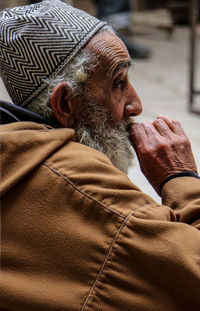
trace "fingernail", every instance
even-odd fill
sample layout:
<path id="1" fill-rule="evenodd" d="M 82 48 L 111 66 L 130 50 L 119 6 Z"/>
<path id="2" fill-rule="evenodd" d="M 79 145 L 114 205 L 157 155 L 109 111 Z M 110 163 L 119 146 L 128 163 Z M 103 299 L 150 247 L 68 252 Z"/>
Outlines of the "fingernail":
<path id="1" fill-rule="evenodd" d="M 135 120 L 133 116 L 129 116 L 128 120 L 127 120 L 129 124 L 131 124 L 135 123 Z"/>

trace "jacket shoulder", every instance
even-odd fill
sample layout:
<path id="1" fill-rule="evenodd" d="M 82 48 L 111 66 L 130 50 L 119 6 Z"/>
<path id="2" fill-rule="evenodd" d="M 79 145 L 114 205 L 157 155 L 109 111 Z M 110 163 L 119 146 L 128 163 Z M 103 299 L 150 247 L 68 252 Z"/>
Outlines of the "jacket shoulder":
<path id="1" fill-rule="evenodd" d="M 44 165 L 50 169 L 54 173 L 60 176 L 66 183 L 70 183 L 75 189 L 83 194 L 88 196 L 112 210 L 118 212 L 126 217 L 130 212 L 139 206 L 154 202 L 152 199 L 140 191 L 130 180 L 127 175 L 115 168 L 109 159 L 102 153 L 86 146 L 72 141 L 69 141 L 67 145 L 64 146 L 45 161 Z"/>

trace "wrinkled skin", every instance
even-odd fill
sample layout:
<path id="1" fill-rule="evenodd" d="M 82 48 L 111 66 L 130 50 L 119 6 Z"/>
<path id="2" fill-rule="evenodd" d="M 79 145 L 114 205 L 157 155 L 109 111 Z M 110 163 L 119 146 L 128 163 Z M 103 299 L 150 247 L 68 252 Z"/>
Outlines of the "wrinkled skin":
<path id="1" fill-rule="evenodd" d="M 142 111 L 141 103 L 136 91 L 130 82 L 128 75 L 128 70 L 130 66 L 131 62 L 128 52 L 123 42 L 114 34 L 106 30 L 104 33 L 96 34 L 89 42 L 86 47 L 86 51 L 96 55 L 98 59 L 98 63 L 87 82 L 87 87 L 93 97 L 99 104 L 108 109 L 111 119 L 111 123 L 113 127 L 119 125 L 123 118 L 127 118 L 131 115 L 135 116 L 140 114 Z"/>
<path id="2" fill-rule="evenodd" d="M 130 116 L 134 116 L 138 115 L 142 112 L 142 108 L 140 100 L 135 90 L 129 80 L 128 71 L 131 61 L 127 50 L 123 42 L 114 34 L 108 31 L 102 33 L 98 33 L 90 39 L 85 48 L 86 52 L 89 52 L 97 57 L 97 64 L 95 64 L 95 68 L 90 74 L 85 86 L 89 93 L 84 95 L 85 102 L 91 99 L 103 107 L 106 108 L 111 119 L 110 121 L 113 128 L 119 125 L 123 118 L 128 118 Z M 78 95 L 71 98 L 67 82 L 62 82 L 56 86 L 53 92 L 51 100 L 51 106 L 55 116 L 62 127 L 73 127 L 73 119 L 75 112 L 79 113 L 80 109 L 83 109 L 82 104 L 83 96 Z"/>
<path id="3" fill-rule="evenodd" d="M 147 122 L 132 124 L 130 130 L 131 135 L 130 138 L 132 144 L 137 154 L 141 169 L 143 173 L 156 191 L 158 193 L 162 182 L 168 177 L 174 174 L 184 171 L 193 171 L 197 173 L 197 169 L 192 152 L 190 143 L 179 122 L 165 116 L 159 116 L 153 123 Z"/>
<path id="4" fill-rule="evenodd" d="M 85 50 L 97 56 L 98 62 L 94 70 L 91 74 L 86 85 L 91 97 L 100 105 L 108 110 L 112 127 L 118 126 L 123 119 L 127 119 L 131 116 L 135 117 L 142 112 L 142 108 L 140 100 L 128 77 L 128 69 L 130 65 L 130 58 L 127 49 L 121 40 L 114 34 L 106 30 L 104 33 L 97 33 L 89 42 L 86 46 Z M 148 122 L 132 124 L 130 128 L 130 140 L 137 154 L 142 171 L 153 187 L 158 193 L 161 184 L 166 178 L 179 172 L 186 171 L 192 171 L 197 172 L 196 166 L 191 149 L 189 141 L 180 124 L 168 117 L 159 116 L 153 123 Z M 73 122 L 74 111 L 81 109 L 82 100 L 79 96 L 70 98 L 67 85 L 63 82 L 58 85 L 54 90 L 51 102 L 52 108 L 57 119 L 63 127 L 73 126 Z M 85 98 L 86 103 L 88 98 Z"/>

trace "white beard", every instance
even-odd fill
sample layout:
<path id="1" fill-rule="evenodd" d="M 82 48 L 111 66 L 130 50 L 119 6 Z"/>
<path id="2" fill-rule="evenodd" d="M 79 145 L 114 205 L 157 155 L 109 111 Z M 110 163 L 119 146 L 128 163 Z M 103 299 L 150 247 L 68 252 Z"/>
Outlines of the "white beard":
<path id="1" fill-rule="evenodd" d="M 129 134 L 127 131 L 128 123 L 126 120 L 122 120 L 120 124 L 116 127 L 112 128 L 108 119 L 109 119 L 108 112 L 99 105 L 89 102 L 87 105 L 86 109 L 83 114 L 78 113 L 77 119 L 78 119 L 75 126 L 77 141 L 81 143 L 104 153 L 110 160 L 114 166 L 126 174 L 128 173 L 128 169 L 132 164 L 134 156 L 134 152 L 129 141 Z"/>

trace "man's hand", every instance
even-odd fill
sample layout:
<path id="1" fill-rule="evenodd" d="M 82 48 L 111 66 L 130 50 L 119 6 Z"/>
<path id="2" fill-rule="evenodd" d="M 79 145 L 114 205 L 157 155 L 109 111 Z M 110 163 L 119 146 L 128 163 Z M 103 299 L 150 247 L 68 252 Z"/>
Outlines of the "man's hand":
<path id="1" fill-rule="evenodd" d="M 132 124 L 130 130 L 131 135 L 130 136 L 131 143 L 137 154 L 141 169 L 143 173 L 157 192 L 158 192 L 162 182 L 168 177 L 177 173 L 184 171 L 193 171 L 197 173 L 197 169 L 192 152 L 190 143 L 179 122 L 165 116 L 159 116 L 153 123 L 147 122 Z"/>

